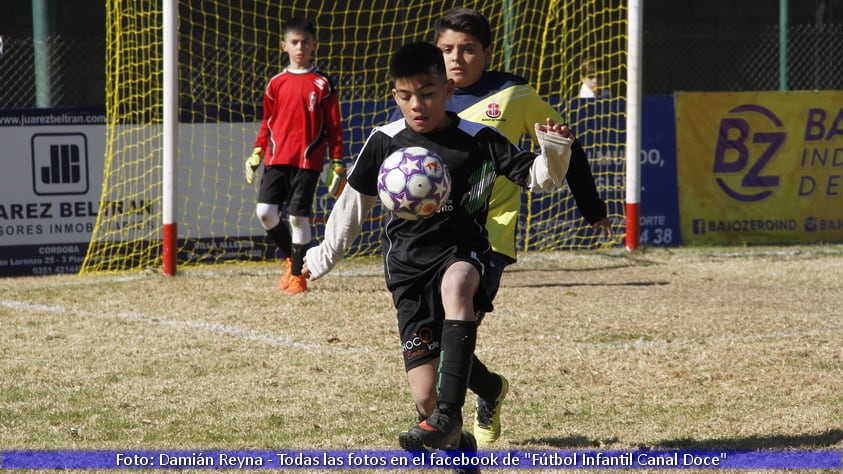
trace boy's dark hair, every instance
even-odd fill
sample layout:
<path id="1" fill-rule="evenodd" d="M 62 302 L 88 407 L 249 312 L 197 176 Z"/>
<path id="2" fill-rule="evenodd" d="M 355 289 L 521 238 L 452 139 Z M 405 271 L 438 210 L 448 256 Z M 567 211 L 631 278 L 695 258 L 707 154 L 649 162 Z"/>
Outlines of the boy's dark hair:
<path id="1" fill-rule="evenodd" d="M 447 12 L 434 23 L 434 42 L 436 42 L 441 34 L 447 30 L 451 30 L 468 34 L 477 38 L 485 49 L 492 44 L 493 39 L 490 25 L 487 18 L 482 14 L 475 10 L 467 8 L 454 8 Z"/>
<path id="2" fill-rule="evenodd" d="M 282 36 L 293 31 L 309 34 L 315 38 L 316 38 L 316 29 L 312 22 L 304 18 L 299 17 L 295 17 L 284 23 L 281 30 Z"/>
<path id="3" fill-rule="evenodd" d="M 596 74 L 603 72 L 602 62 L 598 59 L 594 59 L 587 57 L 582 64 L 580 72 L 583 77 L 590 77 Z"/>
<path id="4" fill-rule="evenodd" d="M 418 42 L 405 45 L 400 48 L 392 55 L 389 65 L 389 74 L 392 81 L 398 80 L 420 75 L 426 75 L 430 76 L 439 82 L 447 82 L 447 76 L 444 59 L 441 50 L 432 44 L 424 42 Z"/>

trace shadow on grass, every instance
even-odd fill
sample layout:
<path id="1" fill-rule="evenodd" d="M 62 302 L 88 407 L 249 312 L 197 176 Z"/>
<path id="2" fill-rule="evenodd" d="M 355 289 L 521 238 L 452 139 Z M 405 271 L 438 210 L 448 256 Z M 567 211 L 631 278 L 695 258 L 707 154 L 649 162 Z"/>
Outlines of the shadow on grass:
<path id="1" fill-rule="evenodd" d="M 650 446 L 640 444 L 636 449 L 707 451 L 721 450 L 736 451 L 750 450 L 803 449 L 818 449 L 834 445 L 843 441 L 843 429 L 833 429 L 821 433 L 811 434 L 752 436 L 740 438 L 722 438 L 697 440 L 693 438 L 684 438 L 660 441 Z M 575 435 L 566 437 L 552 437 L 528 439 L 518 443 L 520 445 L 545 445 L 557 448 L 599 448 L 606 445 L 612 446 L 620 441 L 616 439 L 606 440 L 597 440 Z"/>
<path id="2" fill-rule="evenodd" d="M 669 281 L 629 281 L 631 282 L 611 283 L 601 282 L 597 283 L 579 282 L 561 282 L 539 283 L 525 283 L 513 284 L 508 282 L 502 287 L 511 288 L 530 288 L 553 287 L 628 287 L 645 287 L 670 285 Z"/>
<path id="3" fill-rule="evenodd" d="M 539 445 L 545 445 L 557 448 L 598 448 L 603 445 L 620 442 L 616 439 L 599 441 L 594 439 L 590 439 L 583 436 L 575 435 L 564 437 L 551 437 L 527 439 L 520 442 L 516 442 L 513 444 L 530 446 Z"/>
<path id="4" fill-rule="evenodd" d="M 627 264 L 605 265 L 596 266 L 585 268 L 571 268 L 553 267 L 535 268 L 530 266 L 520 267 L 516 264 L 507 266 L 506 273 L 517 273 L 521 272 L 534 273 L 555 273 L 559 272 L 564 273 L 601 272 L 612 270 L 617 270 L 627 268 L 639 267 L 642 265 Z"/>
<path id="5" fill-rule="evenodd" d="M 795 449 L 820 448 L 835 445 L 843 440 L 843 429 L 832 429 L 821 433 L 810 434 L 755 436 L 740 438 L 706 439 L 700 440 L 692 438 L 685 438 L 660 441 L 652 448 L 661 449 L 713 450 L 718 449 L 746 450 L 761 449 Z"/>

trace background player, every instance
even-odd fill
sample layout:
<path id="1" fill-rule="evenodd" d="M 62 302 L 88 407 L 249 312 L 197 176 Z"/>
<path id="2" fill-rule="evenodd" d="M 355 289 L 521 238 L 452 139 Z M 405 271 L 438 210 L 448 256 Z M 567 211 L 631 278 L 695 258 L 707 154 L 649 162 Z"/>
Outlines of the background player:
<path id="1" fill-rule="evenodd" d="M 609 91 L 604 88 L 604 73 L 602 64 L 599 60 L 588 58 L 581 64 L 580 73 L 581 85 L 579 93 L 579 98 L 606 98 L 610 97 Z"/>
<path id="2" fill-rule="evenodd" d="M 571 152 L 568 128 L 547 118 L 547 124 L 536 124 L 542 155 L 520 150 L 492 128 L 460 119 L 455 113 L 446 111 L 446 101 L 454 94 L 453 82 L 447 78 L 443 56 L 439 49 L 429 43 L 415 43 L 400 48 L 391 59 L 389 68 L 394 87 L 392 93 L 404 118 L 373 130 L 360 152 L 348 177 L 349 186 L 336 203 L 327 221 L 323 242 L 307 251 L 303 275 L 315 280 L 330 271 L 342 257 L 360 232 L 363 221 L 377 201 L 377 186 L 380 164 L 393 152 L 404 147 L 419 146 L 437 153 L 447 165 L 452 183 L 450 198 L 442 210 L 428 219 L 412 221 L 388 215 L 384 223 L 383 248 L 386 282 L 397 310 L 400 341 L 412 341 L 420 334 L 425 334 L 427 343 L 404 349 L 404 363 L 411 392 L 417 409 L 423 420 L 399 436 L 399 444 L 406 449 L 456 447 L 461 437 L 462 409 L 474 357 L 478 314 L 492 309 L 490 294 L 484 290 L 484 277 L 491 248 L 484 225 L 494 176 L 500 174 L 534 191 L 550 190 L 562 184 Z"/>
<path id="3" fill-rule="evenodd" d="M 282 28 L 282 50 L 289 55 L 289 64 L 282 72 L 271 78 L 266 88 L 263 102 L 264 114 L 252 154 L 246 161 L 246 181 L 252 183 L 255 171 L 263 161 L 265 167 L 258 194 L 256 213 L 264 230 L 285 256 L 284 271 L 277 287 L 289 295 L 306 291 L 307 283 L 301 272 L 304 254 L 311 242 L 311 225 L 310 218 L 315 192 L 324 163 L 326 148 L 330 148 L 329 192 L 337 196 L 342 192 L 345 176 L 343 161 L 343 131 L 340 117 L 338 96 L 329 78 L 312 65 L 311 57 L 317 45 L 315 26 L 307 19 L 295 18 L 285 23 Z M 290 228 L 280 221 L 280 206 L 286 204 Z"/>

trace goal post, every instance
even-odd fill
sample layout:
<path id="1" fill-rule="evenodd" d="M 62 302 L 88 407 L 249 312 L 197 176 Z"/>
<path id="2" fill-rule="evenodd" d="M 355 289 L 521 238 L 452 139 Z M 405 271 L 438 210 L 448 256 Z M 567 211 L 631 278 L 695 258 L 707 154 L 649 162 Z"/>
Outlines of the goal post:
<path id="1" fill-rule="evenodd" d="M 627 26 L 628 30 L 627 75 L 628 79 L 626 113 L 626 228 L 625 246 L 627 250 L 633 251 L 637 249 L 640 239 L 640 193 L 641 183 L 640 174 L 641 130 L 641 115 L 642 89 L 641 85 L 642 65 L 643 0 L 628 0 L 628 17 Z"/>
<path id="2" fill-rule="evenodd" d="M 164 0 L 163 7 L 163 112 L 163 123 L 162 174 L 163 178 L 162 195 L 162 272 L 170 277 L 176 273 L 178 252 L 177 245 L 177 187 L 176 183 L 178 150 L 178 96 L 179 92 L 178 75 L 178 0 Z"/>
<path id="3" fill-rule="evenodd" d="M 280 23 L 294 16 L 306 16 L 316 24 L 318 45 L 313 62 L 331 76 L 340 96 L 347 161 L 351 161 L 374 126 L 384 124 L 394 110 L 386 66 L 391 52 L 404 43 L 431 39 L 434 21 L 454 5 L 436 0 L 374 0 L 361 4 L 328 0 L 236 0 L 228 3 L 199 0 L 106 0 L 106 153 L 100 209 L 82 269 L 82 273 L 144 269 L 160 270 L 171 276 L 178 266 L 210 263 L 263 261 L 277 255 L 254 214 L 257 187 L 243 180 L 243 162 L 258 132 L 264 85 L 288 63 L 280 48 Z M 627 97 L 627 5 L 622 0 L 468 0 L 460 5 L 479 10 L 491 20 L 495 45 L 491 68 L 508 70 L 526 78 L 564 117 L 586 149 L 598 189 L 607 204 L 617 235 L 612 240 L 598 234 L 582 219 L 567 186 L 546 194 L 523 193 L 516 245 L 520 250 L 591 249 L 619 245 L 625 233 L 625 168 L 623 146 L 624 101 Z M 577 99 L 582 62 L 601 57 L 611 98 Z M 347 254 L 352 257 L 380 254 L 381 209 L 377 206 Z M 313 208 L 313 234 L 318 240 L 334 201 L 320 184 Z M 521 144 L 532 147 L 526 137 Z"/>

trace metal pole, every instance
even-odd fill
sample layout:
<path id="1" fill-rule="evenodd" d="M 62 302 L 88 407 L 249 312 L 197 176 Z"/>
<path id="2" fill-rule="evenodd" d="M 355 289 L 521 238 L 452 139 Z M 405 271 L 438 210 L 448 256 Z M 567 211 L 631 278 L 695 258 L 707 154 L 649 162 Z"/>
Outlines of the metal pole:
<path id="1" fill-rule="evenodd" d="M 37 108 L 47 108 L 52 106 L 52 93 L 50 79 L 50 38 L 51 34 L 49 0 L 32 0 L 33 34 L 35 83 L 35 102 Z"/>
<path id="2" fill-rule="evenodd" d="M 788 0 L 779 0 L 779 87 L 781 91 L 788 91 L 788 62 L 787 58 L 788 46 Z"/>
<path id="3" fill-rule="evenodd" d="M 511 71 L 512 63 L 511 65 L 512 36 L 514 28 L 513 27 L 513 15 L 512 11 L 513 9 L 512 0 L 504 0 L 503 5 L 504 40 L 504 60 L 503 71 Z"/>
<path id="4" fill-rule="evenodd" d="M 169 276 L 175 275 L 177 262 L 177 230 L 176 211 L 177 187 L 178 113 L 178 0 L 164 0 L 163 5 L 163 153 L 162 161 L 163 173 L 162 199 L 163 203 L 162 210 L 163 227 L 162 232 L 162 272 Z"/>
<path id="5" fill-rule="evenodd" d="M 628 0 L 628 33 L 627 76 L 628 82 L 626 108 L 626 223 L 626 250 L 633 251 L 638 248 L 640 237 L 640 163 L 641 133 L 640 129 L 641 119 L 641 98 L 642 94 L 641 79 L 642 75 L 641 64 L 642 60 L 643 0 Z"/>

